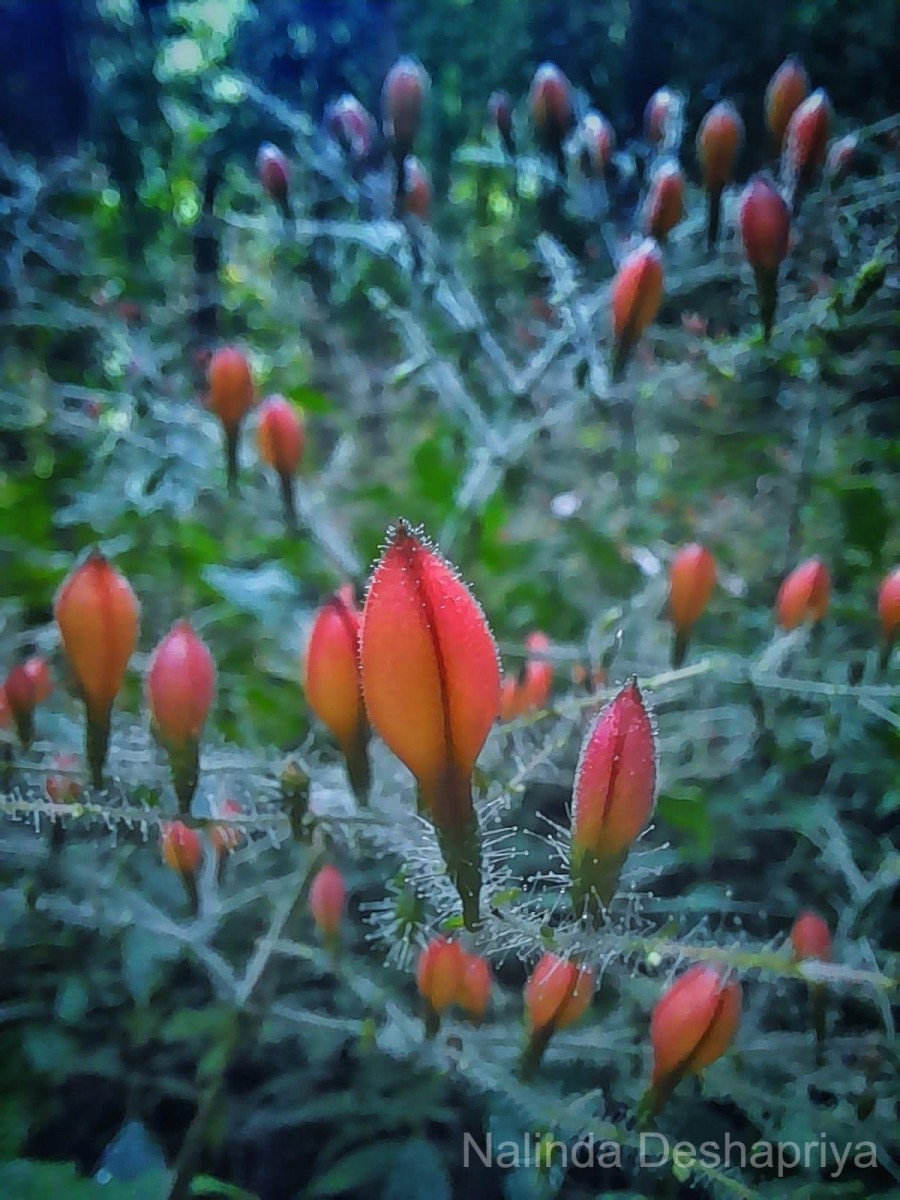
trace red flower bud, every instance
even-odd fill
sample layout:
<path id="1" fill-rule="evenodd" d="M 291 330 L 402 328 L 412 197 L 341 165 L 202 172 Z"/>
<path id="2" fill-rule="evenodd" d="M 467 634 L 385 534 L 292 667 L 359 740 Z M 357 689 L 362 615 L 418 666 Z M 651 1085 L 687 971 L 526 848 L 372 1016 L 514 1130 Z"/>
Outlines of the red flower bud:
<path id="1" fill-rule="evenodd" d="M 438 1015 L 459 1001 L 467 966 L 466 956 L 459 943 L 438 937 L 430 941 L 420 956 L 417 965 L 417 985 L 420 994 L 434 1013 Z"/>
<path id="2" fill-rule="evenodd" d="M 309 895 L 309 907 L 318 931 L 327 942 L 334 942 L 338 936 L 346 905 L 346 888 L 340 871 L 332 865 L 325 865 L 319 870 L 312 883 Z"/>
<path id="3" fill-rule="evenodd" d="M 808 619 L 813 622 L 821 621 L 826 614 L 829 604 L 831 585 L 829 571 L 819 559 L 811 558 L 798 565 L 783 581 L 779 590 L 776 602 L 778 622 L 786 630 L 792 630 Z"/>
<path id="4" fill-rule="evenodd" d="M 283 207 L 287 202 L 289 190 L 289 172 L 287 159 L 280 149 L 271 142 L 263 142 L 258 149 L 256 162 L 257 174 L 261 184 L 270 197 Z"/>
<path id="5" fill-rule="evenodd" d="M 763 173 L 753 177 L 747 185 L 740 200 L 739 224 L 747 260 L 754 272 L 775 273 L 788 252 L 790 228 L 790 213 L 787 204 L 768 176 Z"/>
<path id="6" fill-rule="evenodd" d="M 644 232 L 661 243 L 665 242 L 668 235 L 684 216 L 684 177 L 680 167 L 676 161 L 671 160 L 660 165 L 653 173 L 643 211 Z"/>
<path id="7" fill-rule="evenodd" d="M 146 684 L 146 692 L 154 726 L 168 753 L 176 792 L 183 812 L 187 811 L 197 783 L 199 739 L 215 694 L 216 678 L 215 668 L 209 651 L 186 620 L 176 623 L 159 644 L 151 657 Z"/>
<path id="8" fill-rule="evenodd" d="M 663 293 L 663 276 L 661 256 L 657 244 L 650 238 L 627 255 L 620 265 L 612 284 L 611 299 L 614 341 L 613 380 L 621 378 L 632 350 L 659 310 Z"/>
<path id="9" fill-rule="evenodd" d="M 375 135 L 375 120 L 356 97 L 346 93 L 329 107 L 326 114 L 326 126 L 330 134 L 339 144 L 345 152 L 355 159 L 366 158 L 371 151 Z"/>
<path id="10" fill-rule="evenodd" d="M 813 911 L 806 911 L 795 920 L 790 934 L 795 960 L 816 959 L 826 962 L 832 959 L 832 941 L 830 931 L 824 919 Z"/>
<path id="11" fill-rule="evenodd" d="M 590 175 L 602 175 L 608 164 L 615 147 L 616 140 L 614 131 L 608 120 L 602 114 L 590 109 L 582 119 L 579 132 L 579 139 L 582 151 L 582 161 L 586 167 L 586 173 Z"/>
<path id="12" fill-rule="evenodd" d="M 644 112 L 644 127 L 645 137 L 652 147 L 656 147 L 665 143 L 668 137 L 670 126 L 678 106 L 678 98 L 672 90 L 664 87 L 655 92 L 647 103 Z"/>
<path id="13" fill-rule="evenodd" d="M 127 580 L 112 567 L 100 554 L 95 552 L 66 578 L 56 596 L 54 610 L 65 653 L 86 706 L 87 716 L 87 759 L 95 786 L 100 787 L 108 745 L 110 716 L 113 703 L 121 687 L 127 666 L 136 644 L 139 620 L 138 602 Z"/>
<path id="14" fill-rule="evenodd" d="M 203 855 L 202 842 L 199 833 L 178 819 L 161 825 L 161 847 L 163 859 L 167 866 L 176 871 L 185 879 L 192 879 L 199 869 Z"/>
<path id="15" fill-rule="evenodd" d="M 741 1009 L 741 988 L 736 981 L 727 982 L 716 968 L 699 963 L 677 979 L 659 1000 L 652 1015 L 650 1033 L 654 1056 L 652 1080 L 653 1108 L 657 1108 L 681 1079 L 697 1073 L 721 1057 L 733 1041 L 739 1025 Z"/>
<path id="16" fill-rule="evenodd" d="M 825 160 L 831 117 L 831 106 L 826 92 L 822 89 L 817 89 L 795 110 L 788 124 L 784 154 L 784 174 L 794 187 L 802 191 L 810 185 L 817 170 Z"/>
<path id="17" fill-rule="evenodd" d="M 208 403 L 210 409 L 219 419 L 227 431 L 236 430 L 254 403 L 255 391 L 249 362 L 245 354 L 234 346 L 227 346 L 216 351 L 209 362 L 208 381 L 209 386 Z"/>
<path id="18" fill-rule="evenodd" d="M 463 953 L 463 973 L 457 1002 L 474 1022 L 480 1023 L 488 1008 L 492 983 L 492 976 L 489 963 L 481 956 Z"/>
<path id="19" fill-rule="evenodd" d="M 500 708 L 500 677 L 495 643 L 480 607 L 451 566 L 402 520 L 388 535 L 387 545 L 372 575 L 364 607 L 360 639 L 361 676 L 366 707 L 371 724 L 418 781 L 421 806 L 431 814 L 450 871 L 460 892 L 467 924 L 474 923 L 480 880 L 477 845 L 478 833 L 471 796 L 471 776 L 474 765 Z"/>
<path id="20" fill-rule="evenodd" d="M 488 103 L 488 114 L 490 122 L 496 129 L 505 148 L 511 155 L 514 151 L 514 145 L 512 127 L 512 105 L 509 95 L 503 91 L 496 91 L 491 94 Z"/>
<path id="21" fill-rule="evenodd" d="M 8 728 L 12 720 L 12 712 L 4 686 L 0 686 L 0 730 Z"/>
<path id="22" fill-rule="evenodd" d="M 539 66 L 532 80 L 529 97 L 529 102 L 533 123 L 538 140 L 546 149 L 557 150 L 572 123 L 572 105 L 571 88 L 568 79 L 554 63 L 546 62 Z"/>
<path id="23" fill-rule="evenodd" d="M 507 676 L 502 681 L 500 708 L 501 721 L 509 721 L 534 709 L 544 708 L 548 700 L 553 681 L 553 665 L 545 658 L 528 658 L 519 677 Z M 550 649 L 550 641 L 542 632 L 534 631 L 526 639 L 526 646 L 529 652 L 539 655 L 546 655 Z"/>
<path id="24" fill-rule="evenodd" d="M 49 697 L 53 689 L 53 681 L 46 661 L 42 658 L 34 656 L 13 668 L 8 674 L 4 687 L 7 701 L 18 726 L 29 725 L 35 708 Z M 22 740 L 30 741 L 30 735 Z"/>
<path id="25" fill-rule="evenodd" d="M 598 911 L 598 901 L 607 907 L 612 898 L 622 865 L 630 847 L 649 822 L 654 807 L 656 778 L 656 751 L 654 731 L 636 680 L 631 680 L 595 719 L 582 745 L 576 773 L 573 798 L 572 859 L 573 899 L 577 913 Z"/>
<path id="26" fill-rule="evenodd" d="M 400 153 L 405 155 L 410 151 L 420 126 L 425 97 L 428 87 L 428 78 L 422 67 L 414 60 L 408 57 L 401 57 L 391 68 L 385 80 L 382 93 L 383 118 L 386 135 L 395 145 Z"/>
<path id="27" fill-rule="evenodd" d="M 53 761 L 54 771 L 48 774 L 46 782 L 46 793 L 51 802 L 58 804 L 74 803 L 82 794 L 83 786 L 81 778 L 75 773 L 79 766 L 79 759 L 73 754 L 61 754 L 56 756 Z"/>
<path id="28" fill-rule="evenodd" d="M 707 244 L 710 249 L 714 247 L 718 238 L 721 209 L 721 196 L 725 186 L 732 178 L 736 161 L 743 141 L 744 127 L 738 112 L 729 101 L 721 101 L 711 109 L 701 123 L 697 137 L 697 154 L 701 165 L 704 185 L 708 192 Z"/>
<path id="29" fill-rule="evenodd" d="M 880 587 L 878 597 L 878 611 L 880 618 L 884 637 L 888 642 L 892 642 L 900 629 L 900 567 L 893 570 L 883 581 Z"/>
<path id="30" fill-rule="evenodd" d="M 305 436 L 302 421 L 295 407 L 281 395 L 273 395 L 266 399 L 260 407 L 257 434 L 260 457 L 282 477 L 288 477 L 296 472 L 302 458 Z"/>
<path id="31" fill-rule="evenodd" d="M 828 148 L 825 166 L 825 173 L 829 179 L 836 181 L 840 180 L 853 168 L 858 150 L 859 139 L 856 135 L 851 133 L 833 141 Z"/>
<path id="32" fill-rule="evenodd" d="M 236 850 L 241 843 L 244 836 L 242 830 L 232 823 L 226 824 L 213 824 L 210 830 L 210 840 L 216 854 L 220 859 Z M 218 809 L 215 815 L 222 818 L 232 818 L 240 816 L 243 810 L 239 804 L 233 799 L 227 799 Z"/>
<path id="33" fill-rule="evenodd" d="M 787 57 L 773 75 L 767 87 L 765 95 L 765 117 L 776 151 L 780 153 L 790 119 L 797 108 L 807 96 L 809 88 L 809 79 L 801 61 L 794 55 Z"/>
<path id="34" fill-rule="evenodd" d="M 367 751 L 369 729 L 361 686 L 359 663 L 359 635 L 361 615 L 355 604 L 352 589 L 348 586 L 343 588 L 318 611 L 314 620 L 305 658 L 304 685 L 307 701 L 318 719 L 327 727 L 344 754 L 351 781 L 358 796 L 363 800 L 368 790 L 369 774 Z"/>
<path id="35" fill-rule="evenodd" d="M 406 161 L 404 182 L 403 209 L 405 213 L 414 215 L 422 221 L 427 223 L 430 216 L 432 193 L 431 186 L 427 172 L 416 156 L 409 156 Z"/>
<path id="36" fill-rule="evenodd" d="M 570 1026 L 580 1019 L 590 1006 L 596 981 L 592 971 L 548 952 L 541 957 L 526 984 L 524 994 L 527 1028 L 532 1035 L 547 1031 L 552 1032 Z"/>
<path id="37" fill-rule="evenodd" d="M 699 544 L 693 543 L 679 550 L 671 563 L 669 578 L 669 610 L 673 625 L 680 631 L 687 631 L 700 617 L 708 605 L 716 580 L 716 563 L 711 553 Z"/>

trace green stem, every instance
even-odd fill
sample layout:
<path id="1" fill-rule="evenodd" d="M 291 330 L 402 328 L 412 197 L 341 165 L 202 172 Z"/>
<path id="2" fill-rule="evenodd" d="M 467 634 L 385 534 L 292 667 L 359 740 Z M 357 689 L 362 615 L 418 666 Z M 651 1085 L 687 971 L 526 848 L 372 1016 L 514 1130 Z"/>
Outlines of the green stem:
<path id="1" fill-rule="evenodd" d="M 167 750 L 174 788 L 178 801 L 180 815 L 189 815 L 192 800 L 197 786 L 199 774 L 199 739 L 189 738 L 180 746 L 167 746 Z"/>
<path id="2" fill-rule="evenodd" d="M 368 753 L 369 733 L 370 733 L 368 724 L 363 717 L 359 724 L 354 737 L 343 749 L 348 777 L 353 791 L 359 805 L 365 808 L 368 804 L 371 776 Z"/>
<path id="3" fill-rule="evenodd" d="M 89 709 L 86 714 L 86 759 L 90 773 L 92 786 L 99 791 L 103 786 L 103 771 L 108 751 L 111 721 L 111 708 L 94 715 Z"/>
<path id="4" fill-rule="evenodd" d="M 297 518 L 294 491 L 293 477 L 289 474 L 279 472 L 278 476 L 284 512 L 285 524 L 289 532 L 293 533 L 297 526 Z"/>
<path id="5" fill-rule="evenodd" d="M 553 1035 L 554 1027 L 551 1023 L 533 1032 L 530 1036 L 521 1057 L 519 1065 L 519 1077 L 524 1081 L 531 1079 L 536 1072 Z"/>
<path id="6" fill-rule="evenodd" d="M 578 918 L 588 916 L 595 928 L 605 922 L 605 914 L 615 894 L 622 868 L 628 853 L 627 849 L 619 855 L 599 856 L 579 847 L 573 846 L 571 863 L 573 907 Z"/>
<path id="7" fill-rule="evenodd" d="M 689 632 L 686 630 L 677 630 L 673 643 L 671 659 L 671 663 L 672 667 L 677 669 L 682 665 L 686 655 L 689 643 Z"/>

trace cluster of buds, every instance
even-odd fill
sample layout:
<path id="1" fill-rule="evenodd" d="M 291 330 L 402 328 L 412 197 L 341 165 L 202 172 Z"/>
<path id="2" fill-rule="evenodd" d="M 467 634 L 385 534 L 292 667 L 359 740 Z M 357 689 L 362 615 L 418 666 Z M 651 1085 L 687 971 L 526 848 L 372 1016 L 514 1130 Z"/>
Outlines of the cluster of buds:
<path id="1" fill-rule="evenodd" d="M 325 117 L 325 124 L 328 132 L 353 161 L 364 161 L 371 153 L 375 141 L 376 125 L 374 118 L 355 96 L 345 93 L 328 107 Z"/>
<path id="2" fill-rule="evenodd" d="M 687 650 L 691 629 L 707 608 L 716 580 L 716 563 L 712 554 L 704 547 L 695 542 L 679 550 L 673 559 L 669 574 L 669 594 L 668 603 L 670 618 L 676 633 L 672 658 L 673 666 L 677 667 L 681 665 Z"/>
<path id="3" fill-rule="evenodd" d="M 255 389 L 250 364 L 245 354 L 235 346 L 222 347 L 214 353 L 208 366 L 208 407 L 218 418 L 223 428 L 225 439 L 227 480 L 230 492 L 236 489 L 238 474 L 238 448 L 241 425 L 255 401 Z"/>
<path id="4" fill-rule="evenodd" d="M 511 156 L 515 153 L 515 145 L 513 133 L 512 103 L 509 94 L 504 91 L 494 91 L 489 98 L 487 107 L 488 119 L 490 126 L 495 129 L 506 152 Z"/>
<path id="5" fill-rule="evenodd" d="M 594 110 L 589 110 L 581 120 L 578 130 L 578 144 L 580 149 L 581 165 L 585 175 L 589 177 L 602 177 L 610 161 L 616 145 L 615 133 L 611 124 L 602 114 Z"/>
<path id="6" fill-rule="evenodd" d="M 628 254 L 623 260 L 612 283 L 611 304 L 614 346 L 612 368 L 612 378 L 614 382 L 622 378 L 631 355 L 641 336 L 656 316 L 662 301 L 663 291 L 663 276 L 661 254 L 655 241 L 648 239 Z"/>
<path id="7" fill-rule="evenodd" d="M 886 668 L 900 628 L 900 568 L 896 568 L 884 579 L 879 589 L 877 605 L 883 637 L 883 645 L 880 665 L 882 669 Z"/>
<path id="8" fill-rule="evenodd" d="M 788 253 L 791 221 L 788 205 L 767 174 L 758 174 L 752 178 L 742 194 L 739 210 L 739 224 L 745 255 L 754 275 L 764 338 L 767 342 L 771 335 L 777 301 L 778 274 L 780 266 Z"/>
<path id="9" fill-rule="evenodd" d="M 595 987 L 595 975 L 590 969 L 548 952 L 541 957 L 525 985 L 524 998 L 527 1040 L 521 1063 L 521 1074 L 526 1078 L 532 1074 L 539 1064 L 555 1032 L 570 1026 L 579 1020 L 590 1007 Z"/>
<path id="10" fill-rule="evenodd" d="M 65 579 L 55 599 L 54 612 L 64 651 L 86 710 L 86 758 L 94 787 L 101 788 L 103 768 L 107 757 L 112 708 L 136 644 L 139 624 L 139 606 L 130 583 L 95 551 Z"/>
<path id="11" fill-rule="evenodd" d="M 697 155 L 701 166 L 704 184 L 708 198 L 707 244 L 710 251 L 717 243 L 720 223 L 722 193 L 725 187 L 733 178 L 734 170 L 744 137 L 744 126 L 741 118 L 731 101 L 720 101 L 706 114 L 699 128 L 696 141 Z"/>
<path id="12" fill-rule="evenodd" d="M 341 926 L 346 907 L 346 888 L 342 874 L 334 865 L 327 864 L 318 871 L 310 886 L 309 897 L 309 908 L 317 930 L 327 948 L 333 952 L 337 949 Z"/>
<path id="13" fill-rule="evenodd" d="M 261 185 L 278 206 L 286 220 L 291 218 L 289 171 L 287 159 L 280 149 L 271 142 L 263 142 L 259 147 L 256 160 L 257 175 Z"/>
<path id="14" fill-rule="evenodd" d="M 831 589 L 830 575 L 826 566 L 818 558 L 810 558 L 793 569 L 781 584 L 776 601 L 776 611 L 779 625 L 787 631 L 793 630 L 806 621 L 813 623 L 821 621 L 827 613 Z"/>
<path id="15" fill-rule="evenodd" d="M 176 796 L 182 813 L 188 813 L 197 784 L 199 771 L 199 741 L 215 695 L 216 671 L 209 650 L 187 621 L 179 621 L 165 636 L 152 655 L 146 681 L 146 693 L 154 731 L 168 755 Z"/>
<path id="16" fill-rule="evenodd" d="M 402 215 L 406 184 L 407 159 L 412 152 L 421 124 L 425 101 L 429 85 L 428 77 L 419 63 L 408 57 L 401 57 L 391 68 L 386 77 L 382 92 L 382 107 L 384 132 L 391 146 L 396 166 L 395 215 Z"/>
<path id="17" fill-rule="evenodd" d="M 786 133 L 782 167 L 782 177 L 792 196 L 795 210 L 814 180 L 817 172 L 825 161 L 831 120 L 831 106 L 827 93 L 822 89 L 817 89 L 798 106 L 790 118 Z"/>
<path id="18" fill-rule="evenodd" d="M 484 958 L 466 951 L 459 942 L 442 937 L 436 937 L 429 942 L 419 957 L 416 974 L 417 987 L 424 1004 L 427 1035 L 432 1038 L 437 1033 L 442 1015 L 454 1006 L 460 1008 L 474 1024 L 480 1024 L 489 1006 L 492 981 L 490 966 Z"/>
<path id="19" fill-rule="evenodd" d="M 345 759 L 349 779 L 359 802 L 367 803 L 370 780 L 368 745 L 370 733 L 363 697 L 359 663 L 360 612 L 356 605 L 352 588 L 346 585 L 325 603 L 314 618 L 304 661 L 304 690 L 310 708 L 335 739 Z"/>
<path id="20" fill-rule="evenodd" d="M 260 407 L 257 431 L 257 439 L 260 456 L 277 474 L 281 491 L 287 525 L 292 529 L 296 526 L 296 511 L 294 495 L 293 478 L 301 462 L 305 443 L 305 433 L 302 419 L 294 405 L 281 395 L 273 395 L 264 400 Z"/>
<path id="21" fill-rule="evenodd" d="M 529 95 L 529 107 L 537 141 L 543 150 L 554 157 L 560 177 L 565 178 L 565 158 L 563 148 L 565 139 L 572 125 L 573 109 L 571 86 L 563 72 L 554 63 L 546 62 L 539 66 L 532 80 Z"/>
<path id="22" fill-rule="evenodd" d="M 391 750 L 417 779 L 420 811 L 432 820 L 449 874 L 460 895 L 466 927 L 478 925 L 481 884 L 480 835 L 472 797 L 472 775 L 475 763 L 500 708 L 500 676 L 496 645 L 480 607 L 455 570 L 403 520 L 388 532 L 386 546 L 371 578 L 365 602 L 360 633 L 360 662 L 364 700 L 370 723 Z"/>
<path id="23" fill-rule="evenodd" d="M 572 903 L 578 916 L 588 913 L 595 921 L 611 903 L 628 850 L 647 825 L 654 809 L 656 780 L 656 749 L 653 725 L 635 679 L 626 685 L 596 718 L 582 744 L 574 785 L 571 842 Z"/>
<path id="24" fill-rule="evenodd" d="M 767 87 L 764 102 L 766 124 L 770 133 L 774 150 L 777 156 L 781 154 L 785 136 L 790 120 L 796 110 L 805 99 L 809 91 L 809 79 L 802 62 L 794 55 L 787 57 L 773 75 Z"/>
<path id="25" fill-rule="evenodd" d="M 672 230 L 684 217 L 684 201 L 685 183 L 683 173 L 677 161 L 672 159 L 662 161 L 654 168 L 643 207 L 642 220 L 644 233 L 663 245 Z"/>
<path id="26" fill-rule="evenodd" d="M 179 819 L 163 824 L 161 828 L 161 852 L 164 863 L 180 876 L 192 913 L 196 914 L 199 907 L 199 896 L 197 879 L 203 858 L 203 844 L 199 832 Z"/>
<path id="27" fill-rule="evenodd" d="M 23 747 L 29 748 L 34 735 L 34 710 L 48 698 L 53 689 L 53 680 L 47 663 L 41 656 L 32 656 L 11 669 L 0 691 L 4 697 L 0 704 L 0 709 L 9 713 L 15 725 L 17 735 Z"/>
<path id="28" fill-rule="evenodd" d="M 500 717 L 502 721 L 510 721 L 531 711 L 544 708 L 549 697 L 553 679 L 553 667 L 547 656 L 550 650 L 550 642 L 546 635 L 538 631 L 534 631 L 526 637 L 527 658 L 518 676 L 507 676 L 502 680 L 500 703 Z"/>

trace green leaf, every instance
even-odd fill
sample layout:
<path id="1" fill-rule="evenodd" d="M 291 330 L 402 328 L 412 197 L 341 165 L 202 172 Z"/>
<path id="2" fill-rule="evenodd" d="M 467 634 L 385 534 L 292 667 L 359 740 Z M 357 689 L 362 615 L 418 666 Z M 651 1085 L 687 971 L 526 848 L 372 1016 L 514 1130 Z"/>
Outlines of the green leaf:
<path id="1" fill-rule="evenodd" d="M 451 1200 L 452 1193 L 449 1176 L 437 1150 L 428 1142 L 422 1139 L 414 1139 L 399 1148 L 382 1194 L 383 1200 Z"/>
<path id="2" fill-rule="evenodd" d="M 190 1186 L 190 1195 L 201 1197 L 213 1197 L 217 1200 L 258 1200 L 257 1195 L 231 1184 L 208 1175 L 194 1177 Z"/>
<path id="3" fill-rule="evenodd" d="M 393 1166 L 398 1147 L 397 1143 L 392 1142 L 385 1144 L 370 1144 L 348 1154 L 311 1184 L 307 1191 L 307 1196 L 335 1196 L 363 1187 L 368 1191 L 376 1181 L 382 1179 Z"/>

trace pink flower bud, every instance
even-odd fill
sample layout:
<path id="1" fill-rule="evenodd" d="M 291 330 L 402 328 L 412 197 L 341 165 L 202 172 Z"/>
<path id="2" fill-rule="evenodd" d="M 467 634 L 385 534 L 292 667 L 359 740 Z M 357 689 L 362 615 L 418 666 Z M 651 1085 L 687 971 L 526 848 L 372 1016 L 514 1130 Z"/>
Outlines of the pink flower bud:
<path id="1" fill-rule="evenodd" d="M 199 869 L 203 855 L 202 842 L 199 833 L 178 819 L 161 826 L 161 847 L 163 859 L 167 866 L 176 871 L 184 877 L 194 877 Z"/>
<path id="2" fill-rule="evenodd" d="M 830 180 L 837 182 L 852 170 L 857 156 L 859 140 L 855 134 L 851 133 L 831 142 L 827 152 L 825 167 L 825 173 Z"/>
<path id="3" fill-rule="evenodd" d="M 831 934 L 827 924 L 823 918 L 813 911 L 804 911 L 795 921 L 790 934 L 794 956 L 796 960 L 816 959 L 826 962 L 831 961 L 833 951 Z"/>
<path id="4" fill-rule="evenodd" d="M 337 939 L 346 907 L 346 888 L 340 871 L 332 865 L 325 865 L 319 870 L 312 883 L 309 895 L 309 907 L 318 931 L 327 942 L 333 942 Z"/>
<path id="5" fill-rule="evenodd" d="M 582 160 L 586 167 L 586 174 L 600 176 L 604 172 L 615 148 L 616 141 L 614 131 L 609 121 L 600 113 L 590 109 L 582 119 L 579 131 L 579 140 L 582 151 Z"/>
<path id="6" fill-rule="evenodd" d="M 646 239 L 642 244 L 628 254 L 620 265 L 612 284 L 611 302 L 614 342 L 614 350 L 612 374 L 615 381 L 621 378 L 633 349 L 646 329 L 656 316 L 662 301 L 663 291 L 662 261 L 658 245 L 651 239 Z"/>
<path id="7" fill-rule="evenodd" d="M 401 154 L 409 154 L 420 127 L 425 98 L 428 88 L 428 78 L 422 67 L 413 58 L 401 57 L 390 69 L 384 83 L 382 95 L 383 117 L 385 132 Z"/>
<path id="8" fill-rule="evenodd" d="M 257 434 L 260 457 L 282 477 L 288 477 L 296 472 L 302 457 L 305 439 L 303 424 L 297 409 L 281 395 L 274 395 L 267 398 L 260 407 Z"/>
<path id="9" fill-rule="evenodd" d="M 289 170 L 286 157 L 279 148 L 270 142 L 263 142 L 259 148 L 256 161 L 257 174 L 261 184 L 270 197 L 283 206 L 287 201 L 289 190 Z"/>
<path id="10" fill-rule="evenodd" d="M 8 728 L 12 721 L 12 710 L 5 690 L 5 686 L 0 686 L 0 730 Z"/>
<path id="11" fill-rule="evenodd" d="M 535 709 L 543 708 L 548 701 L 553 679 L 553 664 L 544 657 L 550 650 L 550 641 L 542 632 L 534 631 L 525 639 L 528 652 L 539 657 L 528 658 L 519 677 L 507 676 L 502 680 L 500 711 L 501 721 L 508 721 Z"/>
<path id="12" fill-rule="evenodd" d="M 375 120 L 355 96 L 346 93 L 329 107 L 326 114 L 326 127 L 329 133 L 339 144 L 346 153 L 356 160 L 366 158 L 371 151 L 375 136 Z"/>
<path id="13" fill-rule="evenodd" d="M 788 124 L 784 154 L 784 175 L 801 191 L 809 187 L 825 158 L 831 119 L 831 107 L 827 93 L 822 89 L 817 89 L 795 110 Z"/>
<path id="14" fill-rule="evenodd" d="M 798 565 L 784 580 L 779 590 L 776 602 L 778 622 L 786 630 L 792 630 L 805 621 L 818 622 L 826 615 L 829 603 L 831 586 L 830 575 L 824 564 L 818 558 L 811 558 Z"/>
<path id="15" fill-rule="evenodd" d="M 644 112 L 644 132 L 646 140 L 655 148 L 666 142 L 670 125 L 678 105 L 678 98 L 671 89 L 665 87 L 656 91 L 647 103 Z"/>
<path id="16" fill-rule="evenodd" d="M 428 223 L 430 215 L 432 191 L 428 173 L 418 158 L 411 155 L 406 159 L 403 200 L 403 211 L 416 217 L 423 222 Z"/>
<path id="17" fill-rule="evenodd" d="M 893 570 L 883 581 L 880 587 L 878 597 L 878 611 L 885 640 L 890 643 L 895 639 L 900 628 L 900 567 Z"/>
<path id="18" fill-rule="evenodd" d="M 790 118 L 807 96 L 809 88 L 809 79 L 801 61 L 792 55 L 787 57 L 772 77 L 767 87 L 765 95 L 765 117 L 776 151 L 780 154 Z"/>
<path id="19" fill-rule="evenodd" d="M 213 824 L 210 829 L 210 840 L 216 854 L 221 859 L 230 854 L 239 847 L 244 837 L 242 830 L 234 824 Z M 240 805 L 234 799 L 228 799 L 217 808 L 215 815 L 220 818 L 230 819 L 241 816 L 243 811 Z"/>
<path id="20" fill-rule="evenodd" d="M 497 131 L 503 145 L 511 155 L 514 151 L 514 145 L 512 127 L 512 105 L 508 93 L 501 91 L 496 91 L 491 94 L 488 103 L 488 115 L 490 123 Z"/>
<path id="21" fill-rule="evenodd" d="M 650 1032 L 654 1055 L 652 1082 L 654 1110 L 658 1107 L 681 1079 L 699 1072 L 722 1056 L 734 1040 L 740 1022 L 741 1006 L 741 989 L 737 981 L 727 982 L 716 968 L 699 963 L 677 979 L 658 1001 L 652 1016 Z"/>
<path id="22" fill-rule="evenodd" d="M 533 78 L 529 96 L 529 104 L 533 123 L 538 140 L 545 149 L 556 150 L 571 127 L 572 119 L 572 105 L 571 88 L 568 79 L 554 63 L 546 62 L 539 66 Z"/>
<path id="23" fill-rule="evenodd" d="M 166 743 L 177 747 L 200 737 L 215 695 L 216 677 L 215 668 L 209 651 L 187 621 L 179 621 L 158 645 L 151 658 L 146 685 L 147 697 L 155 726 Z"/>
<path id="24" fill-rule="evenodd" d="M 548 952 L 544 954 L 536 965 L 526 985 L 524 993 L 527 1027 L 532 1034 L 547 1030 L 552 1032 L 570 1026 L 580 1019 L 590 1006 L 595 986 L 595 977 L 591 970 Z"/>
<path id="25" fill-rule="evenodd" d="M 747 261 L 755 272 L 775 272 L 788 253 L 790 225 L 790 214 L 787 204 L 768 176 L 764 174 L 757 174 L 751 179 L 741 196 L 739 212 L 739 224 Z"/>
<path id="26" fill-rule="evenodd" d="M 7 677 L 5 684 L 5 691 L 8 703 L 16 720 L 29 718 L 37 706 L 49 697 L 53 689 L 53 681 L 46 661 L 42 658 L 34 656 L 13 668 Z"/>
<path id="27" fill-rule="evenodd" d="M 701 123 L 697 137 L 697 154 L 701 165 L 704 185 L 708 193 L 707 245 L 711 250 L 717 242 L 721 211 L 721 198 L 725 185 L 731 181 L 744 136 L 744 127 L 740 116 L 730 101 L 721 101 L 711 109 Z"/>
<path id="28" fill-rule="evenodd" d="M 693 543 L 679 550 L 672 562 L 669 575 L 669 613 L 676 630 L 687 632 L 699 618 L 707 607 L 716 581 L 716 563 L 711 553 L 699 544 Z"/>
<path id="29" fill-rule="evenodd" d="M 417 966 L 417 985 L 420 994 L 436 1015 L 445 1011 L 458 1001 L 463 985 L 466 968 L 466 956 L 459 944 L 442 937 L 438 937 L 430 941 L 420 956 Z"/>
<path id="30" fill-rule="evenodd" d="M 669 233 L 684 217 L 684 177 L 680 167 L 676 161 L 671 160 L 663 163 L 654 170 L 643 210 L 643 224 L 645 234 L 663 244 Z"/>

